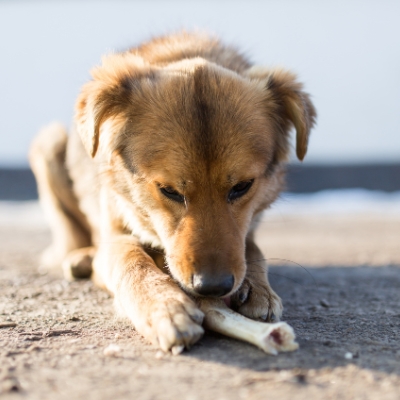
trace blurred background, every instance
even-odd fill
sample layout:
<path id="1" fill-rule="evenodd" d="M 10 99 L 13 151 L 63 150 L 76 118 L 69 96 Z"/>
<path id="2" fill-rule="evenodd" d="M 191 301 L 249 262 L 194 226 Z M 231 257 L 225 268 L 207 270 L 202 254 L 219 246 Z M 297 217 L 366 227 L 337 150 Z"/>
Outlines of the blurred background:
<path id="1" fill-rule="evenodd" d="M 27 155 L 30 142 L 39 128 L 52 121 L 59 120 L 69 125 L 72 118 L 74 101 L 82 84 L 89 79 L 89 69 L 99 63 L 102 54 L 125 49 L 153 36 L 181 29 L 209 31 L 243 50 L 255 64 L 284 66 L 296 72 L 312 97 L 318 111 L 318 124 L 312 135 L 306 160 L 301 164 L 292 159 L 288 181 L 288 192 L 307 193 L 328 189 L 359 188 L 392 192 L 400 190 L 400 25 L 398 21 L 400 2 L 396 0 L 362 0 L 323 2 L 312 0 L 228 0 L 180 0 L 114 1 L 70 0 L 35 1 L 0 0 L 0 200 L 29 200 L 37 197 L 34 180 L 28 168 Z"/>

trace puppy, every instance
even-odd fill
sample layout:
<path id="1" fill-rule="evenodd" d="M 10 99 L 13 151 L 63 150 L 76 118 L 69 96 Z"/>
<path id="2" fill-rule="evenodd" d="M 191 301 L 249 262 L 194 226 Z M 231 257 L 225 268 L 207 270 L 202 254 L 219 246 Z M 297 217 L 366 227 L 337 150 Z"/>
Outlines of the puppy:
<path id="1" fill-rule="evenodd" d="M 182 33 L 155 39 L 125 52 L 104 56 L 101 65 L 92 70 L 93 79 L 84 85 L 77 100 L 74 126 L 69 138 L 61 125 L 55 123 L 41 131 L 31 146 L 30 161 L 37 180 L 39 194 L 53 234 L 53 244 L 43 253 L 42 263 L 48 267 L 62 265 L 67 278 L 92 277 L 96 283 L 113 293 L 118 310 L 131 320 L 138 332 L 165 351 L 190 347 L 203 335 L 202 312 L 196 307 L 195 298 L 201 296 L 223 297 L 238 312 L 253 319 L 265 321 L 278 320 L 282 312 L 281 300 L 269 285 L 266 265 L 254 239 L 254 230 L 261 214 L 278 196 L 284 184 L 284 167 L 289 151 L 289 132 L 295 127 L 297 156 L 301 161 L 306 153 L 309 134 L 316 116 L 314 107 L 295 75 L 285 70 L 256 67 L 232 47 L 221 44 L 217 39 L 199 34 Z"/>

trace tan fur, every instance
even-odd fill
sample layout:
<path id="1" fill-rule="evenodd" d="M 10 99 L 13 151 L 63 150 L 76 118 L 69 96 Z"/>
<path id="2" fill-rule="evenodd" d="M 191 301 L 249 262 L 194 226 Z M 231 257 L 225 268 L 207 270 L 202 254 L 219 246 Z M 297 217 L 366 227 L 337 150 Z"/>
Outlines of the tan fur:
<path id="1" fill-rule="evenodd" d="M 232 278 L 233 285 L 225 295 L 239 312 L 254 319 L 268 320 L 281 317 L 282 302 L 269 285 L 263 256 L 254 242 L 253 233 L 261 212 L 276 199 L 284 184 L 284 164 L 288 157 L 290 129 L 295 126 L 298 158 L 303 159 L 307 150 L 308 137 L 316 115 L 312 103 L 293 73 L 284 70 L 253 67 L 237 50 L 222 45 L 217 39 L 195 34 L 182 33 L 156 39 L 138 48 L 104 57 L 101 65 L 92 70 L 93 80 L 84 85 L 76 103 L 75 127 L 67 143 L 62 128 L 54 125 L 41 133 L 32 148 L 31 161 L 38 183 L 41 198 L 48 212 L 56 243 L 43 261 L 48 264 L 63 264 L 67 275 L 78 277 L 89 275 L 88 262 L 93 256 L 93 280 L 114 294 L 118 310 L 130 319 L 138 331 L 166 351 L 176 346 L 190 346 L 202 336 L 202 315 L 192 299 L 198 295 L 195 277 L 216 279 Z M 248 193 L 230 202 L 228 196 L 234 186 L 252 180 Z M 177 192 L 181 201 L 173 200 L 162 193 L 163 188 Z M 60 188 L 68 194 L 61 196 Z"/>

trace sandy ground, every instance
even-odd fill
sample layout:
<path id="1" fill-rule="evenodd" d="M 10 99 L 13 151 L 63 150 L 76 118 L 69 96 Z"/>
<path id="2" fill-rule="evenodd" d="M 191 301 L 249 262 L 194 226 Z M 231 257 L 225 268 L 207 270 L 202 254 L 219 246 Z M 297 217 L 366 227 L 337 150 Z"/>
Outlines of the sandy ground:
<path id="1" fill-rule="evenodd" d="M 66 282 L 60 275 L 37 272 L 37 256 L 50 240 L 48 231 L 43 228 L 0 228 L 0 397 L 7 399 L 227 399 L 400 399 L 400 216 L 374 215 L 301 216 L 281 217 L 275 215 L 265 220 L 260 227 L 258 241 L 273 265 L 270 270 L 270 281 L 282 298 L 285 306 L 284 319 L 294 327 L 301 347 L 297 352 L 270 356 L 247 344 L 209 333 L 190 351 L 177 356 L 165 356 L 143 340 L 126 322 L 115 320 L 111 298 L 108 294 L 94 287 L 90 281 Z M 105 356 L 104 349 L 111 344 L 117 344 L 121 350 L 117 357 Z"/>

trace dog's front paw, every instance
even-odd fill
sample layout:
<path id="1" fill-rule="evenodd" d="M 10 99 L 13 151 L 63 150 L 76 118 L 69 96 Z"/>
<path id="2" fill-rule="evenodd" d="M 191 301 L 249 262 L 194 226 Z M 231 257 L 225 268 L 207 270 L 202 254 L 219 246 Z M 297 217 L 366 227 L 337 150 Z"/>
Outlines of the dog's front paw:
<path id="1" fill-rule="evenodd" d="M 280 298 L 267 283 L 256 283 L 247 279 L 245 279 L 242 285 L 236 293 L 231 297 L 231 304 L 232 308 L 241 314 L 249 318 L 266 322 L 275 322 L 279 321 L 282 314 L 283 308 L 282 303 Z"/>
<path id="2" fill-rule="evenodd" d="M 174 354 L 179 354 L 184 348 L 188 349 L 203 336 L 204 330 L 201 325 L 204 317 L 204 315 L 194 304 L 191 300 L 184 295 L 179 298 L 167 298 L 162 301 L 154 304 L 149 311 L 147 326 L 143 333 L 150 341 L 159 346 L 162 350 L 166 352 L 170 351 Z"/>

